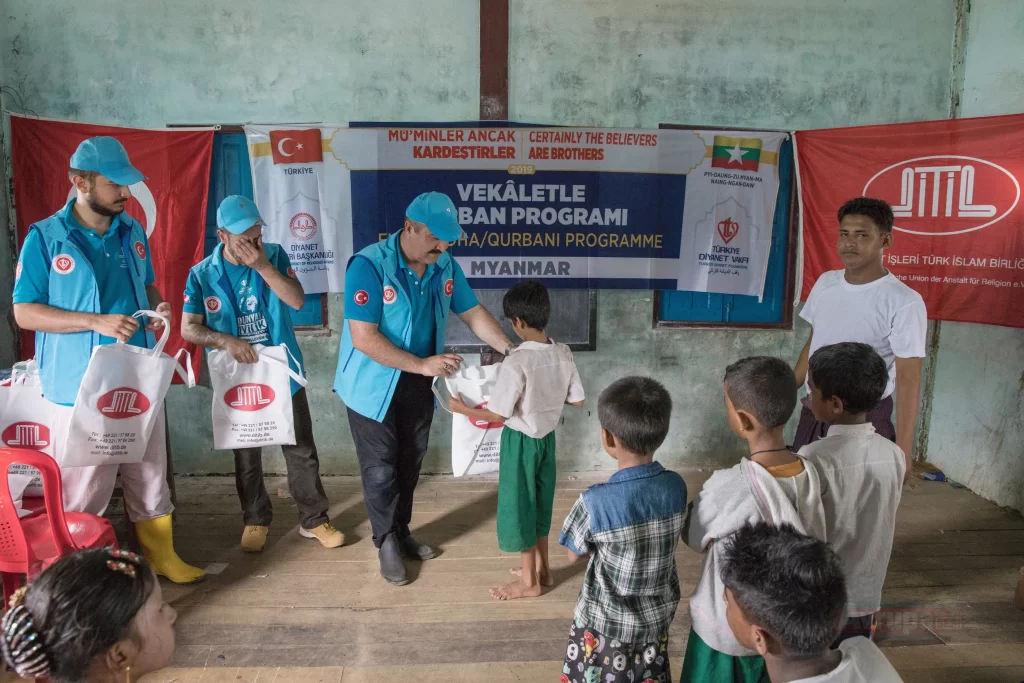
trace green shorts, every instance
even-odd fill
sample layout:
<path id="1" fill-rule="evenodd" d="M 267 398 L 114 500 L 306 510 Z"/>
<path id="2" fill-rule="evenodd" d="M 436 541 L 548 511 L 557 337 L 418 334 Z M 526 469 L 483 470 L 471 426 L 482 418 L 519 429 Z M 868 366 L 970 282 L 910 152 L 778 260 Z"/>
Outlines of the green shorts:
<path id="1" fill-rule="evenodd" d="M 499 548 L 505 552 L 521 552 L 536 545 L 538 538 L 549 535 L 551 525 L 556 473 L 555 446 L 555 432 L 539 439 L 533 438 L 506 427 L 502 432 L 500 443 L 499 478 L 497 513 L 497 533 Z"/>
<path id="2" fill-rule="evenodd" d="M 699 637 L 691 627 L 682 667 L 681 683 L 769 683 L 769 679 L 763 658 L 759 655 L 751 656 L 731 656 L 714 650 Z"/>

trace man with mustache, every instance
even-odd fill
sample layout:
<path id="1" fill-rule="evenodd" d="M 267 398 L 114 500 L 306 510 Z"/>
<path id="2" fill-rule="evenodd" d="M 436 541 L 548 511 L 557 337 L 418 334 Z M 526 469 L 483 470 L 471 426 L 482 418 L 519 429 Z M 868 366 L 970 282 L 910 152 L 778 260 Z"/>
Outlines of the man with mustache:
<path id="1" fill-rule="evenodd" d="M 418 195 L 407 208 L 403 227 L 384 241 L 367 247 L 350 259 L 346 272 L 343 334 L 334 388 L 346 405 L 360 467 L 365 501 L 384 579 L 397 586 L 409 583 L 403 559 L 426 560 L 436 557 L 439 551 L 415 539 L 410 532 L 413 497 L 427 445 L 434 408 L 432 379 L 457 372 L 463 358 L 444 352 L 448 311 L 454 312 L 482 341 L 507 355 L 514 346 L 493 316 L 478 302 L 461 268 L 447 249 L 463 235 L 455 206 L 446 194 L 431 192 Z"/>
<path id="2" fill-rule="evenodd" d="M 31 225 L 20 253 L 13 295 L 15 320 L 22 329 L 36 331 L 35 350 L 44 397 L 55 404 L 73 406 L 94 347 L 119 341 L 151 349 L 155 342 L 153 332 L 163 325 L 155 320 L 142 329 L 132 314 L 141 309 L 152 309 L 171 320 L 171 308 L 156 287 L 146 230 L 123 210 L 131 194 L 129 186 L 144 180 L 143 174 L 133 167 L 123 146 L 113 137 L 96 137 L 83 141 L 71 158 L 69 176 L 77 195 L 53 216 Z M 204 572 L 183 562 L 174 551 L 171 521 L 172 505 L 166 479 L 166 418 L 160 412 L 142 463 L 73 468 L 62 471 L 65 510 L 102 515 L 108 504 L 120 469 L 127 515 L 135 525 L 138 537 L 153 571 L 176 583 L 191 583 L 204 579 Z"/>

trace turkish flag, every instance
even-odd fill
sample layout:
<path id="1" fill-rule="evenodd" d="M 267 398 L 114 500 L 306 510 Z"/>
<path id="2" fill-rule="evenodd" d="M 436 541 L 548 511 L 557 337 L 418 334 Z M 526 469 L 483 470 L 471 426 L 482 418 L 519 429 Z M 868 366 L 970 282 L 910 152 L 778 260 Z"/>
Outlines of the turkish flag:
<path id="1" fill-rule="evenodd" d="M 68 178 L 70 158 L 82 140 L 96 136 L 113 136 L 123 144 L 133 165 L 147 177 L 143 182 L 131 186 L 132 197 L 124 210 L 146 228 L 150 248 L 156 286 L 173 311 L 169 340 L 164 352 L 174 355 L 181 347 L 191 352 L 194 371 L 199 374 L 200 349 L 180 338 L 180 322 L 183 305 L 183 295 L 189 269 L 203 258 L 204 235 L 213 140 L 213 130 L 138 129 L 103 126 L 33 118 L 11 114 L 13 178 L 19 248 L 32 224 L 58 212 L 71 197 L 73 188 Z M 34 356 L 34 334 L 22 333 L 21 357 L 25 359 Z M 145 251 L 140 243 L 134 249 Z"/>
<path id="2" fill-rule="evenodd" d="M 893 206 L 895 218 L 893 245 L 884 253 L 884 267 L 924 297 L 930 319 L 1024 327 L 1024 307 L 1019 303 L 1024 292 L 1024 205 L 1021 201 L 1021 186 L 1024 182 L 1024 115 L 1002 116 L 797 132 L 804 242 L 803 300 L 821 273 L 843 267 L 837 252 L 838 228 L 837 211 L 846 200 L 861 196 L 883 199 Z"/>
<path id="3" fill-rule="evenodd" d="M 299 130 L 284 130 L 270 131 L 269 135 L 272 151 L 273 164 L 313 163 L 322 161 L 322 151 L 321 132 L 319 128 Z"/>

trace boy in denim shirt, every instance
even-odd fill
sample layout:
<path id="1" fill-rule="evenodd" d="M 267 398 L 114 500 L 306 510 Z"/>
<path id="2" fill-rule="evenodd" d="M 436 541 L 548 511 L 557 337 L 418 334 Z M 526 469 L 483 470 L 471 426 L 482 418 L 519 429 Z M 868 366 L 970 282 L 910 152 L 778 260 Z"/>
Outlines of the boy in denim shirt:
<path id="1" fill-rule="evenodd" d="M 559 543 L 567 547 L 572 562 L 589 555 L 589 562 L 577 604 L 563 668 L 562 683 L 672 682 L 667 651 L 668 631 L 681 595 L 674 556 L 683 529 L 687 487 L 682 477 L 652 460 L 668 432 L 672 405 L 670 396 L 662 385 L 649 378 L 627 377 L 612 384 L 600 396 L 598 408 L 603 449 L 618 462 L 618 470 L 607 483 L 594 485 L 582 494 L 565 521 Z"/>

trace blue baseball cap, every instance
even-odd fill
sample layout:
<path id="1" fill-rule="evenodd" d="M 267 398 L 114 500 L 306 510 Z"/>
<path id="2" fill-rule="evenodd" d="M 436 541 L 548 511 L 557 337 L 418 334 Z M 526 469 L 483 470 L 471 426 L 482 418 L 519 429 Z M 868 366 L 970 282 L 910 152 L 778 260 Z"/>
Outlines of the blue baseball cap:
<path id="1" fill-rule="evenodd" d="M 130 164 L 128 155 L 122 144 L 116 138 L 105 136 L 84 139 L 70 159 L 70 167 L 73 169 L 96 172 L 118 185 L 131 185 L 145 180 L 145 176 Z"/>
<path id="2" fill-rule="evenodd" d="M 265 225 L 254 202 L 246 197 L 238 195 L 233 195 L 225 198 L 218 207 L 217 214 L 217 226 L 235 235 L 244 233 L 256 224 Z"/>
<path id="3" fill-rule="evenodd" d="M 436 238 L 447 242 L 454 242 L 462 237 L 463 231 L 457 219 L 457 210 L 452 201 L 446 194 L 435 192 L 428 192 L 420 195 L 411 202 L 406 211 L 406 217 L 413 221 L 424 224 Z"/>

